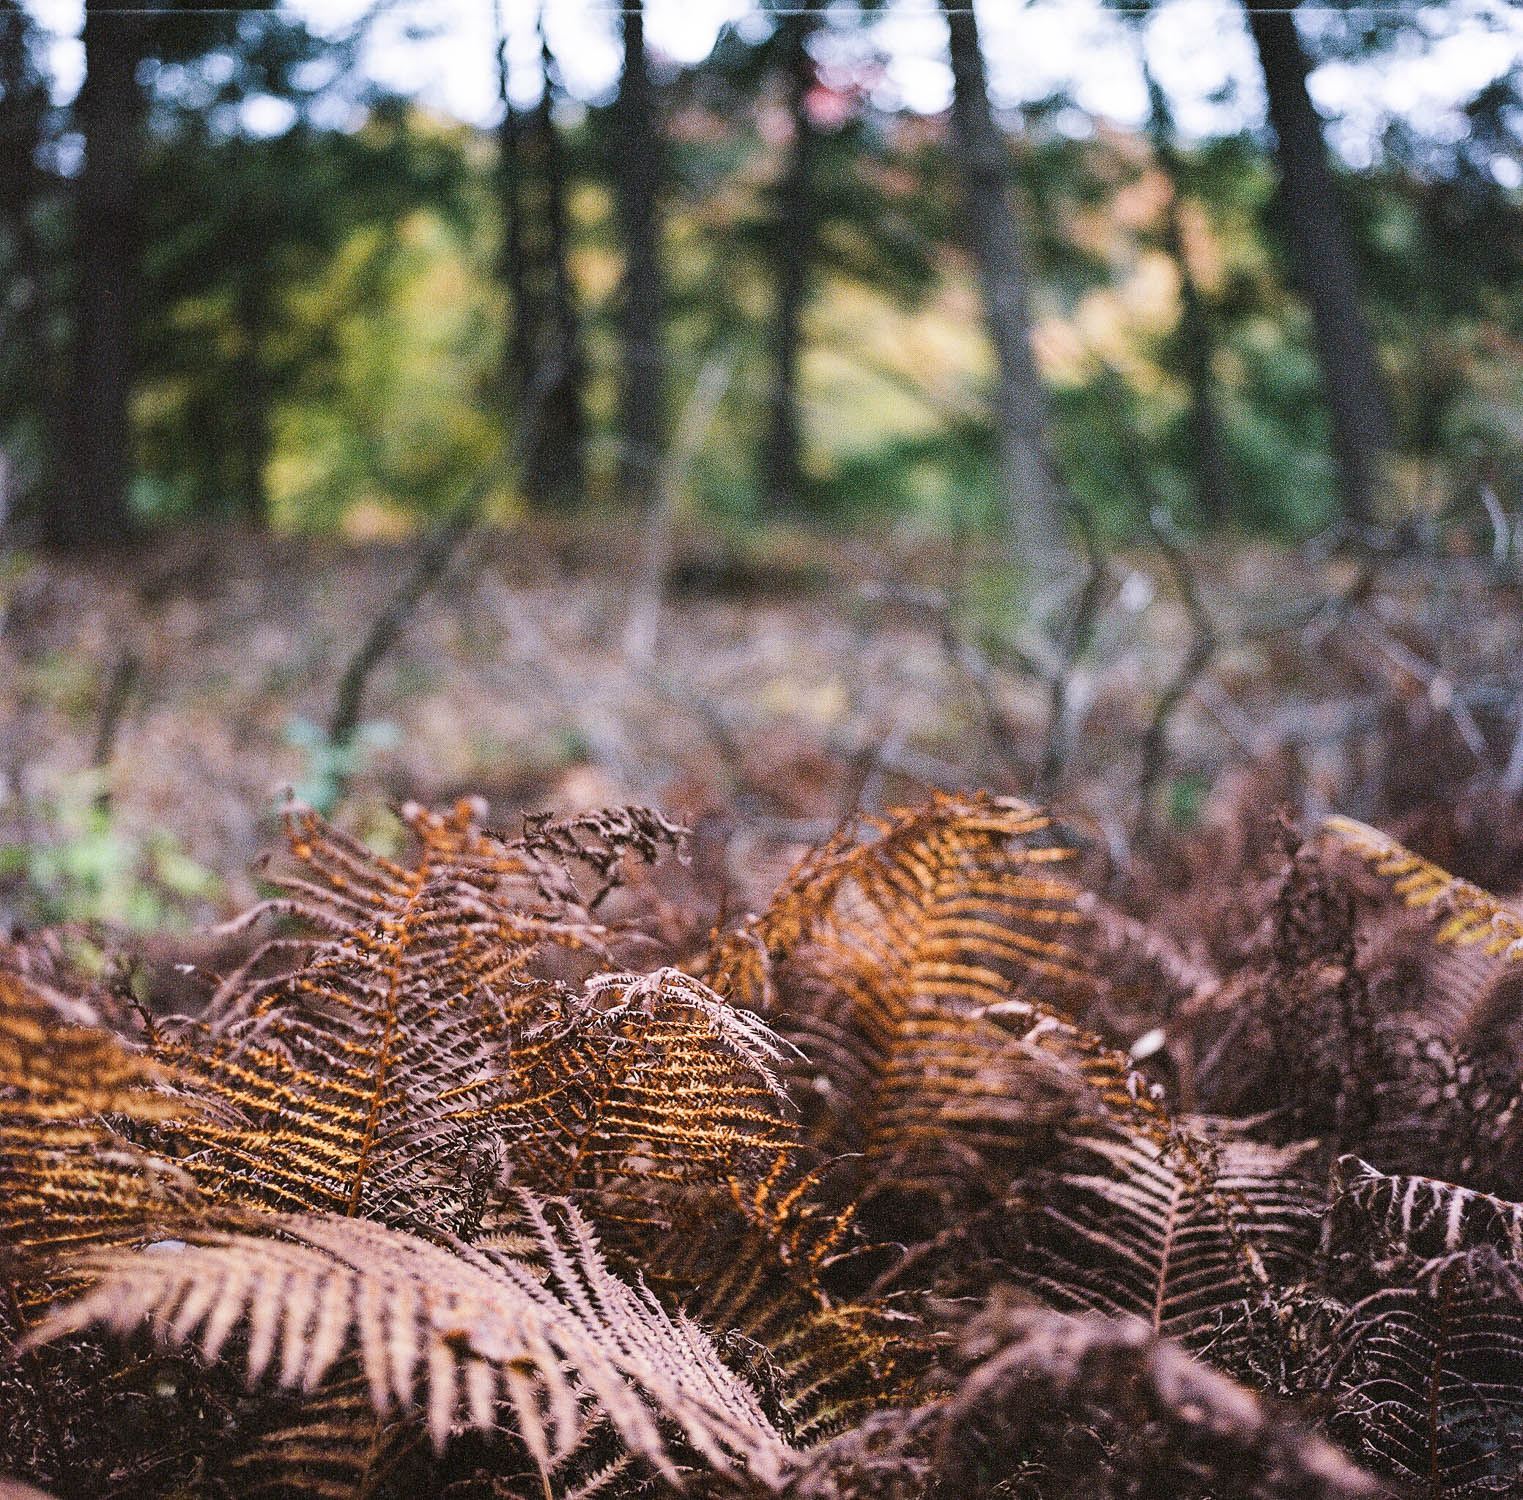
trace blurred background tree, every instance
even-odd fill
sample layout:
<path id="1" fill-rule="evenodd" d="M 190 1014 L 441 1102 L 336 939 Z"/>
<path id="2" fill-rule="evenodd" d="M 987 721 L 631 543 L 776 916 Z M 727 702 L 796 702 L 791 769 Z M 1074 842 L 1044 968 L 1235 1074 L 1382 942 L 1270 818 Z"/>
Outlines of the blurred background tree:
<path id="1" fill-rule="evenodd" d="M 485 99 L 468 108 L 395 82 L 397 58 L 428 56 L 402 5 L 333 28 L 317 6 L 141 8 L 89 0 L 79 41 L 53 34 L 27 0 L 0 0 L 0 493 L 16 535 L 98 550 L 140 529 L 214 520 L 281 529 L 400 533 L 448 511 L 506 448 L 518 461 L 488 495 L 488 515 L 592 506 L 649 514 L 689 389 L 721 346 L 735 371 L 678 481 L 695 504 L 726 522 L 900 522 L 1058 546 L 1071 500 L 1114 536 L 1133 534 L 1158 502 L 1192 525 L 1305 534 L 1342 519 L 1360 526 L 1470 504 L 1483 482 L 1508 510 L 1521 505 L 1519 338 L 1523 315 L 1518 18 L 1478 0 L 1394 12 L 1234 3 L 1083 9 L 1112 81 L 1101 108 L 1081 57 L 1054 86 L 1041 57 L 1049 0 L 1013 7 L 907 0 L 731 3 L 724 26 L 692 19 L 673 57 L 670 5 L 510 0 L 480 57 Z M 1223 75 L 1215 94 L 1189 83 L 1184 30 Z M 421 6 L 415 18 L 446 30 L 461 19 Z M 71 93 L 68 47 L 82 45 L 82 83 Z"/>

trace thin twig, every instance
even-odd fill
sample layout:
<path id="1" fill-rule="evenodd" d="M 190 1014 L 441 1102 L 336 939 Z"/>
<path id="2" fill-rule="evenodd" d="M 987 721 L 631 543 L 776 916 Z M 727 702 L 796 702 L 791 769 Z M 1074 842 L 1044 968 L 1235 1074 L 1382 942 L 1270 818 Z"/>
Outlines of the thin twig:
<path id="1" fill-rule="evenodd" d="M 686 476 L 707 435 L 734 374 L 739 356 L 734 348 L 715 349 L 701 367 L 657 477 L 655 507 L 646 524 L 640 572 L 631 591 L 623 638 L 625 656 L 641 659 L 648 658 L 656 640 L 665 581 L 670 570 L 674 528 Z"/>
<path id="2" fill-rule="evenodd" d="M 1092 640 L 1110 572 L 1109 560 L 1102 548 L 1090 512 L 1076 501 L 1071 501 L 1067 507 L 1081 534 L 1088 568 L 1067 625 L 1058 643 L 1058 662 L 1048 682 L 1049 708 L 1047 732 L 1038 778 L 1039 793 L 1044 800 L 1050 800 L 1057 789 L 1068 750 L 1074 672 L 1078 662 Z"/>
<path id="3" fill-rule="evenodd" d="M 333 745 L 347 745 L 357 729 L 370 676 L 394 646 L 409 618 L 446 572 L 460 544 L 476 525 L 491 481 L 484 478 L 475 483 L 463 501 L 426 541 L 415 567 L 386 604 L 347 663 L 338 685 L 327 732 Z"/>
<path id="4" fill-rule="evenodd" d="M 1207 669 L 1220 644 L 1213 620 L 1201 601 L 1198 587 L 1169 514 L 1159 505 L 1149 511 L 1149 528 L 1172 574 L 1191 623 L 1191 641 L 1188 650 L 1160 694 L 1142 741 L 1139 784 L 1138 837 L 1151 827 L 1153 793 L 1165 769 L 1169 726 L 1173 717 Z"/>
<path id="5" fill-rule="evenodd" d="M 93 800 L 97 812 L 109 809 L 111 797 L 109 786 L 104 775 L 113 757 L 117 740 L 128 704 L 140 678 L 141 662 L 136 652 L 130 646 L 123 647 L 114 665 L 102 697 L 90 765 L 93 769 L 102 775 Z"/>

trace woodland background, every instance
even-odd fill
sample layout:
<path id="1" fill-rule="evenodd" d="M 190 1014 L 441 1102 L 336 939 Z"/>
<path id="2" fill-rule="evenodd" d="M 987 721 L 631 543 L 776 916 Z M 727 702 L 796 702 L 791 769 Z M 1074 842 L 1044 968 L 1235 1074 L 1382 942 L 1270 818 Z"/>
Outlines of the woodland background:
<path id="1" fill-rule="evenodd" d="M 1523 1495 L 1523 235 L 1523 13 L 1494 3 L 1278 5 L 1270 1 L 556 0 L 247 6 L 0 0 L 0 1498 L 674 1496 L 735 1500 L 1310 1500 Z"/>
<path id="2" fill-rule="evenodd" d="M 249 864 L 287 787 L 384 845 L 398 800 L 483 791 L 496 815 L 640 797 L 698 826 L 745 894 L 853 808 L 973 784 L 1056 798 L 1122 869 L 1136 844 L 1244 802 L 1420 823 L 1426 807 L 1489 808 L 1523 791 L 1523 671 L 1517 659 L 1523 296 L 1518 16 L 1477 0 L 1416 6 L 1129 5 L 750 4 L 648 7 L 509 2 L 493 18 L 496 124 L 461 123 L 428 98 L 377 82 L 374 47 L 451 24 L 445 12 L 382 6 L 339 22 L 316 9 L 95 3 L 78 16 L 0 0 L 0 842 L 0 923 L 67 921 L 159 930 L 224 914 L 253 896 Z M 1005 96 L 1010 57 L 1050 34 L 1054 16 L 1098 26 L 1133 60 L 1134 119 L 1108 118 L 1081 79 L 1046 97 Z M 1184 55 L 1240 59 L 1211 98 L 1186 77 Z M 1443 80 L 1392 106 L 1392 77 Z M 589 54 L 611 59 L 607 86 L 585 84 Z"/>

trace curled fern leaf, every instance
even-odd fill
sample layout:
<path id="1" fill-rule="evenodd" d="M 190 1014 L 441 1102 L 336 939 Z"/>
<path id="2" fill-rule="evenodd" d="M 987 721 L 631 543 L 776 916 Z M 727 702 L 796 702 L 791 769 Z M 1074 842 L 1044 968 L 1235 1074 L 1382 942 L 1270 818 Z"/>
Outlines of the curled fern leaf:
<path id="1" fill-rule="evenodd" d="M 1194 1359 L 1137 1319 L 1078 1318 L 998 1297 L 967 1326 L 960 1351 L 967 1373 L 939 1419 L 937 1471 L 954 1492 L 959 1476 L 972 1485 L 980 1471 L 1004 1477 L 1009 1490 L 1034 1482 L 1044 1497 L 1137 1495 L 1209 1496 L 1213 1500 L 1349 1500 L 1381 1494 L 1380 1486 L 1329 1443 L 1236 1382 Z"/>

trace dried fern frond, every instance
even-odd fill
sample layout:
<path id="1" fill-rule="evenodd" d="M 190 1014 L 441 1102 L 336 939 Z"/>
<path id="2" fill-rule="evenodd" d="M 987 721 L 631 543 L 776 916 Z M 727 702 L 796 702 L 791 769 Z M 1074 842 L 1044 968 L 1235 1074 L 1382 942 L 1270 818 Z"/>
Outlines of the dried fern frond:
<path id="1" fill-rule="evenodd" d="M 585 1221 L 568 1208 L 565 1231 L 554 1231 L 540 1205 L 524 1199 L 551 1273 L 545 1282 L 522 1262 L 488 1251 L 452 1251 L 378 1224 L 326 1215 L 266 1215 L 249 1229 L 188 1232 L 186 1239 L 98 1253 L 80 1266 L 95 1279 L 90 1291 L 54 1312 L 27 1339 L 28 1348 L 100 1324 L 124 1333 L 146 1323 L 169 1346 L 195 1342 L 206 1362 L 218 1361 L 236 1334 L 250 1382 L 268 1376 L 278 1388 L 312 1390 L 344 1356 L 358 1356 L 376 1412 L 421 1408 L 436 1448 L 459 1426 L 495 1429 L 506 1410 L 527 1449 L 547 1472 L 574 1453 L 592 1420 L 610 1423 L 625 1448 L 674 1480 L 678 1471 L 662 1421 L 718 1469 L 739 1462 L 769 1484 L 782 1479 L 788 1451 L 763 1417 L 752 1393 L 728 1371 L 696 1327 L 668 1316 L 652 1298 L 618 1281 L 602 1262 Z"/>
<path id="2" fill-rule="evenodd" d="M 1078 1318 L 998 1296 L 967 1325 L 960 1352 L 966 1371 L 960 1387 L 941 1412 L 933 1467 L 945 1493 L 963 1495 L 1007 1493 L 1062 1497 L 1157 1495 L 1209 1497 L 1213 1500 L 1349 1500 L 1383 1493 L 1378 1484 L 1348 1461 L 1335 1447 L 1229 1378 L 1198 1362 L 1139 1319 Z"/>
<path id="3" fill-rule="evenodd" d="M 1043 869 L 1072 855 L 1051 837 L 1051 816 L 1015 798 L 957 797 L 939 792 L 925 808 L 899 808 L 880 818 L 858 818 L 804 857 L 779 889 L 765 912 L 722 940 L 711 959 L 710 969 L 726 978 L 724 992 L 754 1009 L 771 1011 L 770 969 L 812 939 L 835 952 L 845 968 L 854 967 L 853 940 L 865 944 L 862 960 L 888 970 L 941 960 L 938 970 L 920 975 L 932 992 L 972 1008 L 1007 998 L 1014 973 L 1037 974 L 1060 983 L 1083 982 L 1081 958 L 1062 939 L 1062 928 L 1079 925 L 1072 887 L 1044 875 Z M 897 913 L 911 908 L 919 924 L 915 933 L 869 931 L 870 917 Z"/>
<path id="4" fill-rule="evenodd" d="M 1523 1265 L 1517 1258 L 1523 1206 L 1428 1177 L 1384 1175 L 1355 1157 L 1338 1162 L 1327 1235 L 1331 1268 L 1352 1304 L 1330 1337 L 1324 1381 L 1338 1399 L 1332 1430 L 1363 1449 L 1379 1467 L 1422 1485 L 1432 1494 L 1512 1493 L 1523 1459 Z"/>
<path id="5" fill-rule="evenodd" d="M 1324 821 L 1323 832 L 1367 860 L 1409 907 L 1423 910 L 1442 920 L 1434 941 L 1462 946 L 1481 944 L 1487 955 L 1503 957 L 1510 962 L 1523 958 L 1523 915 L 1496 897 L 1414 853 L 1380 831 L 1346 817 L 1333 815 Z"/>
<path id="6" fill-rule="evenodd" d="M 23 1304 L 31 1309 L 45 1294 L 31 1286 L 60 1257 L 86 1246 L 128 1242 L 153 1227 L 202 1213 L 206 1204 L 189 1174 L 176 1163 L 124 1140 L 106 1126 L 51 1122 L 41 1128 L 11 1123 L 0 1125 L 0 1255 L 18 1281 Z"/>
<path id="7" fill-rule="evenodd" d="M 604 976 L 580 991 L 532 973 L 538 946 L 595 947 L 602 930 L 582 919 L 562 858 L 579 857 L 605 876 L 627 847 L 645 848 L 674 830 L 640 812 L 534 828 L 522 841 L 502 842 L 478 828 L 469 804 L 445 818 L 408 810 L 419 844 L 411 866 L 376 857 L 306 812 L 293 815 L 288 834 L 303 875 L 281 877 L 288 894 L 275 906 L 314 933 L 296 967 L 262 978 L 249 968 L 223 986 L 208 1018 L 164 1030 L 157 1050 L 215 1110 L 174 1133 L 189 1167 L 213 1197 L 255 1206 L 368 1216 L 411 1227 L 450 1228 L 466 1212 L 459 1163 L 511 1147 L 513 1180 L 546 1192 L 615 1191 L 623 1177 L 640 1179 L 624 1197 L 653 1211 L 665 1182 L 725 1179 L 752 1143 L 768 1157 L 790 1141 L 772 1067 L 783 1055 L 764 1025 L 727 1007 L 699 983 L 670 970 L 643 977 Z"/>
<path id="8" fill-rule="evenodd" d="M 286 814 L 287 865 L 274 868 L 269 877 L 283 894 L 257 905 L 223 930 L 230 931 L 272 916 L 294 918 L 314 935 L 339 937 L 381 919 L 400 920 L 423 889 L 441 879 L 491 893 L 498 918 L 510 914 L 520 943 L 601 952 L 610 933 L 591 919 L 590 910 L 618 880 L 624 861 L 656 858 L 662 847 L 676 847 L 684 831 L 649 808 L 633 807 L 606 809 L 563 820 L 525 818 L 525 833 L 514 838 L 483 827 L 485 803 L 467 797 L 443 814 L 408 803 L 399 810 L 415 841 L 413 857 L 405 864 L 382 856 L 331 825 L 309 808 L 294 805 Z M 242 971 L 218 995 L 220 1005 L 250 990 Z M 595 894 L 585 895 L 575 879 L 577 870 L 586 870 L 599 884 Z M 244 970 L 257 969 L 263 949 Z"/>
<path id="9" fill-rule="evenodd" d="M 756 1016 L 729 1006 L 702 983 L 672 968 L 644 975 L 608 974 L 589 979 L 571 1018 L 529 1030 L 505 1060 L 515 1087 L 511 1104 L 521 1120 L 506 1161 L 511 1181 L 546 1195 L 571 1195 L 602 1224 L 693 1230 L 694 1191 L 728 1191 L 731 1181 L 757 1181 L 777 1159 L 798 1149 L 798 1136 L 777 1071 L 790 1060 L 791 1049 Z"/>
<path id="10" fill-rule="evenodd" d="M 807 1446 L 857 1424 L 885 1407 L 919 1400 L 925 1393 L 931 1342 L 915 1318 L 875 1301 L 862 1302 L 827 1289 L 832 1270 L 864 1248 L 850 1208 L 828 1208 L 821 1185 L 822 1168 L 803 1172 L 791 1154 L 779 1154 L 772 1171 L 754 1184 L 734 1182 L 733 1204 L 710 1201 L 705 1219 L 649 1241 L 643 1266 L 653 1285 L 714 1335 L 724 1357 L 761 1393 L 767 1414 L 794 1445 Z"/>
<path id="11" fill-rule="evenodd" d="M 1500 1274 L 1493 1252 L 1472 1252 L 1445 1258 L 1357 1301 L 1332 1335 L 1327 1383 L 1338 1401 L 1329 1429 L 1377 1467 L 1435 1495 L 1513 1494 L 1523 1461 L 1523 1311 L 1516 1274 Z"/>
<path id="12" fill-rule="evenodd" d="M 174 1074 L 113 1033 L 61 1014 L 50 998 L 18 978 L 0 972 L 0 1255 L 17 1281 L 22 1304 L 30 1310 L 47 1292 L 36 1283 L 51 1258 L 86 1245 L 120 1242 L 142 1231 L 146 1224 L 183 1213 L 197 1197 L 192 1179 L 177 1165 L 125 1138 L 122 1131 L 136 1125 L 163 1125 L 194 1113 L 194 1101 L 174 1095 Z"/>
<path id="13" fill-rule="evenodd" d="M 167 1076 L 149 1057 L 109 1031 L 62 1014 L 48 998 L 24 980 L 0 971 L 0 1120 L 68 1120 L 109 1113 L 141 1120 L 168 1117 L 184 1109 L 161 1089 Z"/>
<path id="14" fill-rule="evenodd" d="M 552 868 L 575 864 L 585 866 L 604 882 L 587 904 L 594 910 L 617 877 L 620 867 L 631 858 L 652 864 L 665 849 L 680 849 L 688 830 L 668 820 L 657 809 L 636 805 L 588 810 L 564 819 L 554 819 L 547 815 L 525 815 L 523 833 L 517 838 L 504 838 L 506 845 L 542 860 L 547 857 Z"/>
<path id="15" fill-rule="evenodd" d="M 1043 1001 L 1087 982 L 1085 964 L 1063 935 L 1082 922 L 1073 889 L 1045 872 L 1068 852 L 1051 842 L 1049 817 L 1014 799 L 939 797 L 930 806 L 847 827 L 800 863 L 767 910 L 717 944 L 705 975 L 724 997 L 765 1014 L 812 1062 L 790 1071 L 791 1092 L 804 1110 L 807 1135 L 825 1151 L 863 1153 L 864 1193 L 891 1192 L 945 1199 L 992 1190 L 1036 1140 L 1086 1119 L 1134 1118 L 1147 1110 L 1148 1090 L 1118 1057 Z"/>
<path id="16" fill-rule="evenodd" d="M 1514 1015 L 1520 1007 L 1520 985 L 1505 972 L 1523 958 L 1523 913 L 1501 899 L 1416 854 L 1378 830 L 1337 815 L 1323 822 L 1324 837 L 1365 861 L 1406 907 L 1435 923 L 1431 941 L 1441 951 L 1425 965 L 1432 975 L 1423 1007 L 1430 1023 L 1452 1041 L 1475 1040 L 1487 1024 L 1509 1018 L 1492 1014 L 1496 1009 L 1495 990 Z"/>
<path id="17" fill-rule="evenodd" d="M 1023 1188 L 1031 1206 L 1022 1219 L 1014 1264 L 1031 1290 L 1060 1309 L 1140 1318 L 1153 1331 L 1240 1372 L 1244 1361 L 1233 1345 L 1249 1335 L 1252 1310 L 1277 1307 L 1281 1292 L 1306 1278 L 1312 1268 L 1321 1216 L 1322 1192 L 1297 1169 L 1315 1143 L 1281 1148 L 1233 1138 L 1210 1144 L 1196 1161 L 1142 1137 L 1081 1142 L 1076 1164 L 1035 1175 Z"/>
<path id="18" fill-rule="evenodd" d="M 298 1493 L 306 1500 L 345 1500 L 398 1490 L 399 1472 L 410 1459 L 421 1459 L 428 1442 L 414 1426 L 393 1414 L 384 1416 L 374 1410 L 367 1380 L 353 1356 L 340 1362 L 313 1391 L 302 1391 L 298 1396 L 261 1401 L 258 1412 L 247 1424 L 232 1452 L 216 1455 L 215 1478 L 227 1491 L 245 1500 L 281 1500 Z"/>
<path id="19" fill-rule="evenodd" d="M 1523 1205 L 1455 1184 L 1417 1175 L 1388 1175 L 1352 1155 L 1338 1161 L 1334 1173 L 1333 1234 L 1335 1244 L 1357 1245 L 1361 1253 L 1373 1257 L 1379 1244 L 1399 1249 L 1420 1262 L 1486 1245 L 1523 1266 Z"/>

